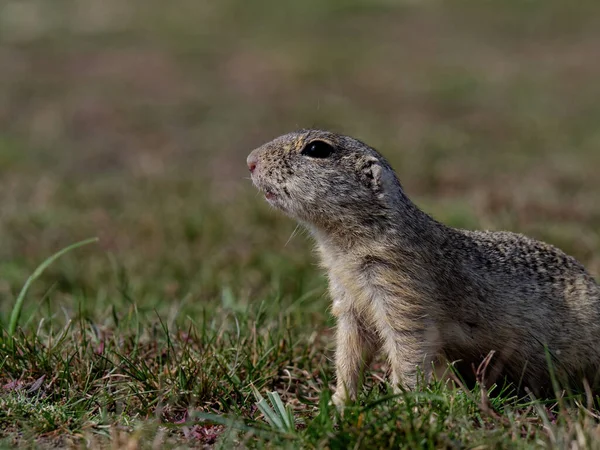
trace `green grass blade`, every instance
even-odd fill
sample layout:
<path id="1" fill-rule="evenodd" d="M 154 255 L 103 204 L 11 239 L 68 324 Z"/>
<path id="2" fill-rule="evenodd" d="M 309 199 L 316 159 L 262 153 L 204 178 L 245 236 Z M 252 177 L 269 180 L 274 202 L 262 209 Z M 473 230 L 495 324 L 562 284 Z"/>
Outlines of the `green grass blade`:
<path id="1" fill-rule="evenodd" d="M 279 416 L 282 420 L 285 425 L 287 431 L 294 430 L 294 422 L 290 420 L 285 407 L 277 391 L 267 393 L 274 407 L 275 411 Z"/>
<path id="2" fill-rule="evenodd" d="M 253 393 L 257 401 L 255 403 L 258 408 L 263 414 L 268 423 L 273 427 L 280 431 L 285 431 L 283 423 L 281 419 L 278 415 L 276 411 L 271 408 L 268 403 L 256 388 L 252 386 Z"/>
<path id="3" fill-rule="evenodd" d="M 93 243 L 97 242 L 99 238 L 91 238 L 73 244 L 64 248 L 51 256 L 41 263 L 26 281 L 18 296 L 11 313 L 8 331 L 9 336 L 12 337 L 16 330 L 23 306 L 25 296 L 30 286 L 44 271 L 48 267 L 56 260 L 60 257 L 74 249 Z"/>
<path id="4" fill-rule="evenodd" d="M 278 417 L 276 412 L 268 405 L 267 401 L 263 398 L 258 402 L 256 404 L 258 408 L 263 414 L 268 423 L 273 427 L 280 431 L 285 431 L 283 423 L 279 417 Z"/>

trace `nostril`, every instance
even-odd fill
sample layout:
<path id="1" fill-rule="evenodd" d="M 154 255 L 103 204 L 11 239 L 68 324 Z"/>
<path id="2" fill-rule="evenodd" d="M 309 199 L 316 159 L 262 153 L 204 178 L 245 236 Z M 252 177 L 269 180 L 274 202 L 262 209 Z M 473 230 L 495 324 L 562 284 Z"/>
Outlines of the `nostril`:
<path id="1" fill-rule="evenodd" d="M 257 158 L 255 154 L 253 153 L 252 153 L 248 156 L 247 161 L 247 165 L 250 172 L 252 173 L 255 171 L 257 164 Z"/>

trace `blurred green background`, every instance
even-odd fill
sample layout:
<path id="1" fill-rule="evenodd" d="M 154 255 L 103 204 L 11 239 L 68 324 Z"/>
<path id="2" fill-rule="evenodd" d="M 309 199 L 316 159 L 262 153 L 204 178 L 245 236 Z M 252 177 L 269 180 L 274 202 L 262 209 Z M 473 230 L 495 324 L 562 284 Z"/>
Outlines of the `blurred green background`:
<path id="1" fill-rule="evenodd" d="M 53 307 L 72 307 L 74 291 L 95 300 L 86 303 L 91 309 L 100 300 L 115 304 L 125 287 L 136 300 L 153 306 L 192 295 L 191 306 L 213 301 L 226 287 L 243 303 L 273 292 L 273 284 L 287 283 L 294 295 L 311 287 L 323 290 L 324 282 L 316 267 L 305 236 L 299 235 L 286 244 L 296 224 L 266 206 L 247 178 L 245 156 L 264 141 L 297 128 L 319 127 L 353 135 L 380 150 L 393 164 L 408 193 L 430 214 L 455 226 L 514 230 L 550 241 L 579 258 L 597 275 L 600 271 L 600 6 L 599 2 L 521 1 L 311 1 L 283 3 L 270 1 L 100 1 L 19 0 L 0 3 L 0 313 L 6 318 L 18 289 L 37 263 L 58 249 L 89 235 L 101 237 L 100 247 L 67 256 L 48 271 L 37 288 L 41 296 L 52 285 Z"/>

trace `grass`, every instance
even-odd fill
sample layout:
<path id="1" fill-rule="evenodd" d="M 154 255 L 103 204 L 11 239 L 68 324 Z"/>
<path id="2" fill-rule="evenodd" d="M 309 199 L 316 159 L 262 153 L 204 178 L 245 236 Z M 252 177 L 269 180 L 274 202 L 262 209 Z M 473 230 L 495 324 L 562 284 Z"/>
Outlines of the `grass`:
<path id="1" fill-rule="evenodd" d="M 294 233 L 296 225 L 268 207 L 248 182 L 244 159 L 250 150 L 272 137 L 298 127 L 318 126 L 352 134 L 380 149 L 391 161 L 412 199 L 437 218 L 456 227 L 516 230 L 555 244 L 582 261 L 597 278 L 600 273 L 600 160 L 598 126 L 600 17 L 597 2 L 468 2 L 404 3 L 315 1 L 283 5 L 264 0 L 252 3 L 228 0 L 209 6 L 190 0 L 171 5 L 157 0 L 97 3 L 57 1 L 51 12 L 44 2 L 6 2 L 0 5 L 0 353 L 0 447 L 183 448 L 187 447 L 388 448 L 597 448 L 600 440 L 599 412 L 586 397 L 545 402 L 515 398 L 497 388 L 490 392 L 450 390 L 438 382 L 394 399 L 383 380 L 387 367 L 380 361 L 368 377 L 359 402 L 339 418 L 328 404 L 333 383 L 333 326 L 324 279 L 305 233 Z M 60 250 L 94 235 L 100 242 L 63 254 L 41 273 L 35 268 Z"/>
<path id="2" fill-rule="evenodd" d="M 13 337 L 16 330 L 23 307 L 24 300 L 28 290 L 33 281 L 41 275 L 45 269 L 51 265 L 56 259 L 72 250 L 85 245 L 97 242 L 97 238 L 93 238 L 73 244 L 61 250 L 50 257 L 43 262 L 26 281 L 15 302 L 11 315 L 8 328 L 8 335 Z"/>

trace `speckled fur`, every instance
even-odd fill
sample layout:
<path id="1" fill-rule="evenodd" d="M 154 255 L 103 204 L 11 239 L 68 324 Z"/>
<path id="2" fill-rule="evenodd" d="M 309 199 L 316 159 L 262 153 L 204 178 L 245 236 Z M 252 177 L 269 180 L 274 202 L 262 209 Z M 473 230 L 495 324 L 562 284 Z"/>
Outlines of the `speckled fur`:
<path id="1" fill-rule="evenodd" d="M 357 139 L 319 130 L 301 130 L 277 138 L 252 152 L 248 159 L 257 165 L 251 178 L 271 204 L 305 225 L 316 239 L 323 266 L 328 272 L 333 314 L 337 317 L 336 369 L 338 386 L 333 400 L 339 405 L 356 397 L 360 376 L 374 354 L 382 350 L 389 360 L 393 383 L 411 389 L 415 387 L 418 369 L 429 377 L 433 363 L 455 360 L 467 379 L 472 375 L 471 364 L 477 365 L 491 350 L 497 351 L 487 376 L 491 383 L 503 374 L 519 385 L 540 393 L 550 387 L 547 354 L 551 358 L 559 379 L 577 382 L 585 377 L 593 386 L 599 381 L 600 355 L 600 287 L 580 263 L 553 246 L 510 232 L 466 231 L 445 226 L 418 209 L 406 196 L 391 167 L 379 153 Z M 336 150 L 327 158 L 312 158 L 301 153 L 305 145 L 315 140 L 330 143 Z"/>

